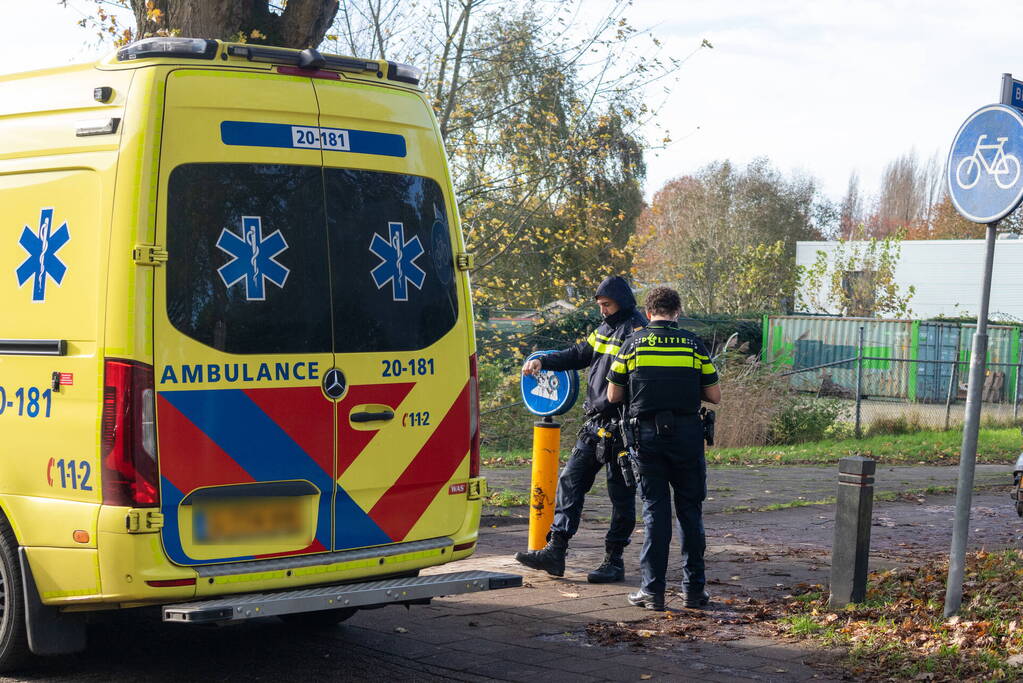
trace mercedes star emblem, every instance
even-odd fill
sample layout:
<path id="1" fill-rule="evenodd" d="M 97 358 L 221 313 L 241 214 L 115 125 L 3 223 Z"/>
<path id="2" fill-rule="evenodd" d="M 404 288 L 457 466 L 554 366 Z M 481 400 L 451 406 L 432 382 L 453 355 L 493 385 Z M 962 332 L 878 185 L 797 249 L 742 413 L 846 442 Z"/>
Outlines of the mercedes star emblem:
<path id="1" fill-rule="evenodd" d="M 333 368 L 326 372 L 323 378 L 323 385 L 324 391 L 328 397 L 335 400 L 339 398 L 344 394 L 346 386 L 346 380 L 344 375 L 338 368 Z"/>

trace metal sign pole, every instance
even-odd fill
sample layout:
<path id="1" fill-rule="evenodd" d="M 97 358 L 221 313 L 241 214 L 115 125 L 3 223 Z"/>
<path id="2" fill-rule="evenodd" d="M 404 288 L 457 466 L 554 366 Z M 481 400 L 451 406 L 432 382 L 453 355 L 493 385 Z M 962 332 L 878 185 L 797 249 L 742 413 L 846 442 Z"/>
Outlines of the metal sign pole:
<path id="1" fill-rule="evenodd" d="M 1012 98 L 1013 92 L 1013 80 L 1011 73 L 1003 73 L 1002 76 L 1000 94 L 1000 102 L 1005 105 L 1012 106 L 1013 102 Z"/>
<path id="2" fill-rule="evenodd" d="M 997 221 L 987 225 L 985 266 L 983 280 L 981 303 L 976 332 L 973 339 L 964 427 L 957 487 L 956 505 L 944 615 L 950 617 L 958 612 L 962 601 L 962 586 L 965 569 L 965 560 L 970 518 L 982 394 L 985 376 L 987 348 L 987 327 Z"/>
<path id="3" fill-rule="evenodd" d="M 863 368 L 863 354 L 865 329 L 862 325 L 859 329 L 857 352 L 857 372 L 855 386 L 856 395 L 855 410 L 855 420 L 854 435 L 856 439 L 862 438 L 862 423 L 861 419 L 862 407 L 862 390 Z"/>

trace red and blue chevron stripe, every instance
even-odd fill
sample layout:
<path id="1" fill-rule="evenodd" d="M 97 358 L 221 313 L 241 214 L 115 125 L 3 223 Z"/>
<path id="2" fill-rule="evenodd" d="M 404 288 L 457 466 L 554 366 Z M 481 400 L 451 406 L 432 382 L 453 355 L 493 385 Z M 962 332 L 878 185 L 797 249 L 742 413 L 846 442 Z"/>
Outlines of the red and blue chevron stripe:
<path id="1" fill-rule="evenodd" d="M 346 418 L 352 406 L 371 403 L 389 405 L 396 411 L 415 383 L 352 385 L 344 400 L 336 405 L 326 400 L 318 387 L 165 391 L 158 394 L 162 512 L 166 515 L 162 541 L 169 558 L 177 564 L 190 565 L 254 559 L 265 556 L 250 555 L 198 560 L 187 555 L 180 539 L 178 508 L 186 496 L 197 489 L 214 486 L 299 479 L 309 481 L 321 492 L 314 541 L 309 547 L 284 554 L 311 553 L 379 545 L 402 541 L 456 470 L 468 451 L 468 393 L 465 387 L 426 442 L 397 479 L 367 514 L 336 481 L 374 439 L 378 432 L 353 429 Z M 337 420 L 338 455 L 334 463 L 335 409 L 344 418 Z"/>

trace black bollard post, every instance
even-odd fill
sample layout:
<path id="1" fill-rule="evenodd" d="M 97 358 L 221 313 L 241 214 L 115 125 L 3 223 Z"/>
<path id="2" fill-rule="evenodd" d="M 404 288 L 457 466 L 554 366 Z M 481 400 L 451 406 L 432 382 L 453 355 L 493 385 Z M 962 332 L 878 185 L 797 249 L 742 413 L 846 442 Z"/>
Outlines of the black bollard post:
<path id="1" fill-rule="evenodd" d="M 875 467 L 875 461 L 861 456 L 840 459 L 834 540 L 833 545 L 829 605 L 834 608 L 842 607 L 849 603 L 862 602 L 866 596 L 866 582 L 869 551 Z"/>

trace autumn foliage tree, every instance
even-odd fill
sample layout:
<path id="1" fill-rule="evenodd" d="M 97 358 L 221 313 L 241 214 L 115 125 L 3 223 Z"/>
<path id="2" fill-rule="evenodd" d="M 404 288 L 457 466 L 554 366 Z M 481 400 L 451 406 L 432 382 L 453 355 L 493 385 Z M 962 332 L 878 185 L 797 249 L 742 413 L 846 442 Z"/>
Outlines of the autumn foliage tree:
<path id="1" fill-rule="evenodd" d="M 851 176 L 847 191 L 841 202 L 841 236 L 847 240 L 860 233 L 866 237 L 881 239 L 899 234 L 906 240 L 954 239 L 983 239 L 985 230 L 984 226 L 972 223 L 957 212 L 949 196 L 942 166 L 937 155 L 923 162 L 912 149 L 890 161 L 884 169 L 877 195 L 871 198 L 862 193 L 857 174 Z M 999 228 L 1001 232 L 1023 233 L 1023 216 L 1015 211 L 1000 222 Z"/>
<path id="2" fill-rule="evenodd" d="M 287 0 L 279 3 L 268 0 L 249 0 L 245 2 L 234 0 L 96 0 L 96 14 L 79 21 L 81 25 L 94 27 L 103 35 L 112 36 L 118 45 L 149 36 L 173 35 L 269 44 L 297 48 L 315 47 L 323 40 L 338 11 L 338 0 Z M 135 26 L 121 26 L 116 9 L 130 10 Z"/>
<path id="3" fill-rule="evenodd" d="M 925 239 L 984 239 L 986 230 L 986 225 L 974 223 L 964 218 L 955 208 L 949 196 L 945 194 L 934 210 L 934 220 Z"/>
<path id="4" fill-rule="evenodd" d="M 571 291 L 586 295 L 609 273 L 627 271 L 631 263 L 629 241 L 642 208 L 643 154 L 649 145 L 639 131 L 656 113 L 642 98 L 647 84 L 665 79 L 679 67 L 678 59 L 661 58 L 659 42 L 631 26 L 625 15 L 630 3 L 626 0 L 612 1 L 601 16 L 583 13 L 583 0 L 517 2 L 510 0 L 435 0 L 415 5 L 389 0 L 344 0 L 327 43 L 335 42 L 339 51 L 370 52 L 375 56 L 425 66 L 425 90 L 431 98 L 448 152 L 466 240 L 478 259 L 473 281 L 477 302 L 498 307 L 538 307 Z"/>
<path id="5" fill-rule="evenodd" d="M 797 240 L 820 239 L 833 229 L 836 219 L 834 208 L 819 194 L 812 178 L 785 178 L 765 159 L 758 159 L 742 170 L 725 161 L 711 164 L 694 175 L 672 180 L 654 195 L 651 206 L 642 214 L 634 244 L 636 248 L 635 271 L 639 280 L 647 284 L 667 283 L 678 287 L 687 312 L 722 313 L 785 309 L 796 288 L 795 244 Z"/>
<path id="6" fill-rule="evenodd" d="M 477 303 L 501 307 L 536 307 L 574 291 L 588 297 L 597 282 L 609 273 L 627 271 L 631 265 L 630 240 L 643 205 L 644 152 L 650 145 L 639 131 L 653 121 L 656 111 L 643 98 L 647 85 L 663 82 L 680 67 L 680 60 L 661 56 L 661 47 L 654 37 L 629 25 L 626 15 L 631 0 L 612 0 L 599 15 L 583 12 L 583 0 L 425 0 L 416 3 L 393 0 L 290 0 L 280 3 L 183 0 L 109 0 L 115 5 L 132 8 L 139 28 L 122 33 L 122 39 L 152 32 L 275 43 L 296 47 L 312 44 L 327 52 L 358 55 L 415 64 L 424 68 L 423 87 L 432 103 L 446 145 L 466 242 L 477 257 L 473 280 Z M 288 29 L 290 20 L 303 16 L 309 35 L 298 36 Z M 104 14 L 108 29 L 116 18 Z M 712 47 L 705 40 L 696 50 Z"/>
<path id="7" fill-rule="evenodd" d="M 930 228 L 934 205 L 938 201 L 941 185 L 941 171 L 936 156 L 922 162 L 915 151 L 911 150 L 888 163 L 884 169 L 874 211 L 862 225 L 868 236 L 881 238 L 900 233 L 913 238 L 926 235 Z"/>

